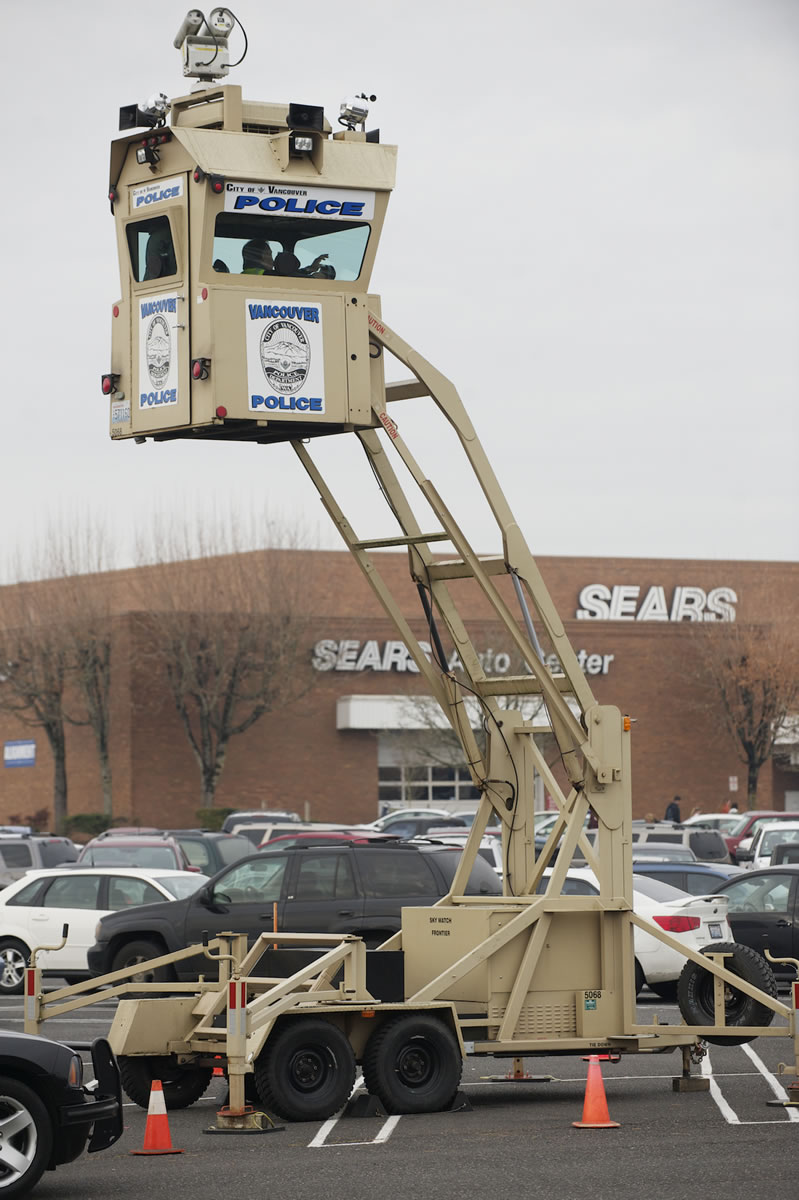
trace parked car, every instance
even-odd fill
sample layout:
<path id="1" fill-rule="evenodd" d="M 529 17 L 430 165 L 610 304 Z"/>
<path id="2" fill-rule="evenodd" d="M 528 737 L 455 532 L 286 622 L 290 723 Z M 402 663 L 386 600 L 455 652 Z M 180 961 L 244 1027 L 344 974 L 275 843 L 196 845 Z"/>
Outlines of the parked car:
<path id="1" fill-rule="evenodd" d="M 744 868 L 731 864 L 723 864 L 713 865 L 704 863 L 677 861 L 664 861 L 653 855 L 648 858 L 633 858 L 633 870 L 636 875 L 657 879 L 691 895 L 707 895 L 728 879 L 741 874 Z"/>
<path id="2" fill-rule="evenodd" d="M 264 850 L 225 869 L 188 899 L 112 913 L 98 923 L 96 944 L 88 951 L 88 965 L 95 976 L 202 942 L 205 931 L 212 937 L 225 930 L 246 933 L 250 941 L 276 927 L 280 932 L 357 934 L 375 946 L 400 929 L 402 906 L 432 905 L 448 892 L 460 857 L 458 848 L 426 844 L 398 843 L 389 845 L 348 843 L 343 845 Z M 466 894 L 497 895 L 503 890 L 494 870 L 479 857 L 473 867 Z M 209 960 L 199 955 L 174 965 L 180 979 L 196 979 L 199 970 L 209 975 Z M 141 973 L 144 981 L 171 977 L 171 967 Z"/>
<path id="3" fill-rule="evenodd" d="M 504 870 L 502 844 L 501 837 L 492 834 L 488 834 L 481 839 L 478 849 L 478 854 L 493 867 L 499 877 L 503 876 Z M 432 829 L 428 833 L 412 840 L 430 842 L 458 847 L 462 853 L 467 840 L 468 833 L 460 834 L 457 830 Z"/>
<path id="4" fill-rule="evenodd" d="M 317 831 L 304 831 L 293 834 L 281 833 L 260 843 L 258 849 L 278 849 L 299 846 L 328 845 L 338 843 L 353 843 L 364 844 L 386 842 L 396 842 L 402 840 L 396 835 L 368 830 L 319 830 Z"/>
<path id="5" fill-rule="evenodd" d="M 727 897 L 730 922 L 735 940 L 763 954 L 767 947 L 775 957 L 799 958 L 799 864 L 770 866 L 759 870 L 745 871 L 717 887 L 717 894 Z M 788 964 L 770 963 L 777 980 L 783 982 L 796 979 L 795 969 Z"/>
<path id="6" fill-rule="evenodd" d="M 82 866 L 135 866 L 155 869 L 196 870 L 176 840 L 163 833 L 148 835 L 121 835 L 110 831 L 88 842 L 81 850 L 77 858 L 77 863 Z"/>
<path id="7" fill-rule="evenodd" d="M 699 951 L 715 941 L 721 944 L 733 941 L 733 935 L 727 917 L 727 905 L 717 893 L 694 897 L 658 880 L 633 874 L 633 910 L 652 925 L 657 926 L 693 950 Z M 677 981 L 687 959 L 636 925 L 634 931 L 636 995 L 640 993 L 645 984 L 663 998 L 672 999 L 676 996 Z M 598 895 L 599 889 L 594 872 L 587 868 L 570 868 L 565 879 L 562 895 Z M 543 880 L 537 891 L 543 892 L 546 884 Z"/>
<path id="8" fill-rule="evenodd" d="M 477 815 L 477 809 L 465 811 L 463 810 L 447 814 L 462 819 L 467 826 L 471 827 Z M 499 832 L 501 827 L 498 816 L 495 813 L 489 820 L 488 829 Z"/>
<path id="9" fill-rule="evenodd" d="M 751 810 L 739 816 L 739 824 L 730 832 L 724 835 L 732 861 L 738 861 L 737 856 L 738 847 L 744 844 L 744 850 L 748 848 L 755 833 L 761 824 L 783 820 L 799 820 L 799 814 L 795 811 L 757 810 Z"/>
<path id="10" fill-rule="evenodd" d="M 697 856 L 689 847 L 678 843 L 652 841 L 643 843 L 634 843 L 632 847 L 633 862 L 646 861 L 693 863 L 697 861 Z M 575 865 L 585 862 L 578 847 L 573 858 Z M 587 833 L 588 840 L 593 843 L 596 837 L 596 832 L 592 830 Z M 538 846 L 538 838 L 535 845 Z"/>
<path id="11" fill-rule="evenodd" d="M 631 833 L 634 851 L 638 845 L 654 841 L 661 843 L 669 843 L 690 848 L 698 861 L 717 862 L 730 862 L 730 857 L 723 835 L 714 830 L 662 821 L 655 822 L 633 821 Z"/>
<path id="12" fill-rule="evenodd" d="M 56 976 L 75 982 L 88 977 L 87 952 L 93 943 L 98 920 L 107 913 L 134 905 L 168 901 L 189 895 L 204 883 L 204 877 L 198 873 L 169 870 L 155 871 L 118 867 L 35 871 L 6 888 L 0 895 L 0 996 L 22 994 L 25 970 L 32 949 L 42 945 L 57 945 L 61 940 L 64 923 L 69 926 L 67 943 L 61 950 L 40 951 L 36 961 L 45 976 Z"/>
<path id="13" fill-rule="evenodd" d="M 230 813 L 224 819 L 222 825 L 222 832 L 236 832 L 238 827 L 252 823 L 289 822 L 300 822 L 301 818 L 297 812 L 282 810 L 262 810 L 246 810 Z"/>
<path id="14" fill-rule="evenodd" d="M 680 863 L 687 864 L 697 862 L 697 856 L 689 847 L 679 844 L 652 841 L 647 843 L 636 843 L 632 848 L 633 863 L 650 861 Z"/>
<path id="15" fill-rule="evenodd" d="M 177 842 L 187 858 L 190 867 L 209 877 L 214 875 L 224 867 L 252 853 L 252 844 L 246 837 L 222 832 L 188 829 L 171 829 L 164 831 Z"/>
<path id="16" fill-rule="evenodd" d="M 758 823 L 749 847 L 745 848 L 743 843 L 738 846 L 737 855 L 739 862 L 750 869 L 760 869 L 772 864 L 772 855 L 780 846 L 799 842 L 799 820 L 791 821 L 784 821 Z"/>
<path id="17" fill-rule="evenodd" d="M 740 824 L 741 818 L 740 813 L 702 813 L 686 818 L 682 823 L 687 826 L 697 825 L 702 828 L 717 829 L 723 836 L 731 833 Z"/>
<path id="18" fill-rule="evenodd" d="M 383 831 L 396 820 L 404 820 L 417 817 L 422 818 L 433 817 L 446 818 L 452 816 L 452 813 L 446 810 L 427 807 L 419 808 L 395 808 L 383 814 L 374 821 L 369 823 L 368 827 L 377 831 Z"/>
<path id="19" fill-rule="evenodd" d="M 302 832 L 333 831 L 348 831 L 355 826 L 338 823 L 300 823 L 292 821 L 267 821 L 265 822 L 251 822 L 234 826 L 233 832 L 238 836 L 243 836 L 249 840 L 253 849 L 258 848 L 263 842 L 281 834 L 293 835 Z M 369 827 L 365 827 L 366 831 L 370 831 Z"/>
<path id="20" fill-rule="evenodd" d="M 78 859 L 79 848 L 68 838 L 51 835 L 24 835 L 0 836 L 0 888 L 3 888 L 24 876 L 27 870 L 53 867 L 65 862 L 74 862 Z"/>
<path id="21" fill-rule="evenodd" d="M 68 1046 L 44 1037 L 4 1031 L 0 1036 L 0 1195 L 9 1199 L 29 1194 L 46 1170 L 52 1170 L 79 1157 L 87 1146 L 90 1153 L 107 1149 L 121 1138 L 123 1127 L 119 1070 L 107 1040 L 98 1038 L 92 1045 L 92 1060 L 97 1087 L 91 1091 L 83 1086 L 83 1064 L 80 1055 Z"/>
<path id="22" fill-rule="evenodd" d="M 446 828 L 468 830 L 468 826 L 462 818 L 449 816 L 427 815 L 423 817 L 418 816 L 404 816 L 391 821 L 383 826 L 381 831 L 406 840 L 419 836 L 424 836 L 432 829 L 440 830 Z"/>

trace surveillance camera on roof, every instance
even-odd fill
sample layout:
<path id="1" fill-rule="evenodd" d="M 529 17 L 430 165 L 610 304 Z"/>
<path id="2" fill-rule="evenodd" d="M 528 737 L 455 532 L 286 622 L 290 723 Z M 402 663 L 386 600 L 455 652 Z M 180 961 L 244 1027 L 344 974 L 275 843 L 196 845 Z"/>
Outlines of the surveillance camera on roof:
<path id="1" fill-rule="evenodd" d="M 195 77 L 204 83 L 227 77 L 230 67 L 228 47 L 228 38 L 236 23 L 236 19 L 230 10 L 224 7 L 216 7 L 207 18 L 199 9 L 189 10 L 172 43 L 183 52 L 183 75 L 189 77 Z"/>

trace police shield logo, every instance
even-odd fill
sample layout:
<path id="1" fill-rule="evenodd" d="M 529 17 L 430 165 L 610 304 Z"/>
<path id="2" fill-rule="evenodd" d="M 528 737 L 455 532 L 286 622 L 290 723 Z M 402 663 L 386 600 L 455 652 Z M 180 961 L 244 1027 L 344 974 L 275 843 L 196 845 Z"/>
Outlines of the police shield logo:
<path id="1" fill-rule="evenodd" d="M 145 349 L 147 369 L 152 386 L 156 389 L 163 388 L 169 376 L 171 356 L 171 334 L 168 324 L 162 315 L 155 315 L 150 322 L 145 337 Z"/>
<path id="2" fill-rule="evenodd" d="M 308 340 L 302 329 L 292 321 L 279 320 L 270 323 L 264 329 L 260 339 L 260 360 L 264 374 L 271 388 L 279 394 L 288 395 L 295 393 L 303 386 L 309 374 L 311 357 Z"/>

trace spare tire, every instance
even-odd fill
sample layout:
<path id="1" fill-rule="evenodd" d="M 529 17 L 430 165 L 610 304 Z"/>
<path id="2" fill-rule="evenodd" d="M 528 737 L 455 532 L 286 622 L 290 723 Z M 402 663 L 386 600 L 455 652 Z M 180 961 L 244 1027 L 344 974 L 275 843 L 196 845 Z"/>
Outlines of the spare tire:
<path id="1" fill-rule="evenodd" d="M 688 960 L 678 980 L 677 997 L 681 1014 L 688 1025 L 712 1025 L 714 1020 L 714 975 L 695 962 Z M 772 998 L 777 998 L 777 984 L 769 964 L 758 952 L 749 947 L 735 943 L 717 943 L 704 947 L 700 953 L 707 954 L 726 952 L 730 955 L 724 961 L 725 967 Z M 768 1026 L 775 1015 L 773 1010 L 725 982 L 725 1018 L 727 1026 Z M 738 1045 L 754 1040 L 755 1035 L 733 1036 L 709 1034 L 705 1040 L 718 1045 Z"/>

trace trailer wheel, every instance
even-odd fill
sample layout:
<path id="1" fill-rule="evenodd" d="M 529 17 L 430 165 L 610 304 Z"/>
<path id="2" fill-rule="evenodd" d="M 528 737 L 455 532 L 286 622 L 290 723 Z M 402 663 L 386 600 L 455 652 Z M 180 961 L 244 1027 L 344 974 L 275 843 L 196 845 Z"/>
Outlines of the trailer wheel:
<path id="1" fill-rule="evenodd" d="M 684 967 L 678 981 L 678 1002 L 681 1014 L 689 1025 L 711 1025 L 714 1017 L 714 975 L 689 959 Z M 771 997 L 777 999 L 777 987 L 774 975 L 767 961 L 756 951 L 749 947 L 735 943 L 718 943 L 704 947 L 701 953 L 731 952 L 731 956 L 724 960 L 726 968 Z M 725 1020 L 728 1025 L 769 1025 L 775 1016 L 773 1011 L 730 985 L 725 984 Z M 740 1036 L 712 1035 L 705 1040 L 718 1045 L 738 1045 L 754 1040 L 753 1035 Z"/>
<path id="2" fill-rule="evenodd" d="M 119 1055 L 118 1062 L 122 1085 L 129 1099 L 144 1109 L 148 1108 L 153 1080 L 161 1080 L 166 1108 L 176 1109 L 189 1107 L 205 1093 L 213 1073 L 212 1068 L 189 1067 L 181 1068 L 170 1056 L 129 1056 Z"/>
<path id="3" fill-rule="evenodd" d="M 368 1091 L 378 1097 L 387 1113 L 419 1113 L 439 1111 L 448 1107 L 454 1099 L 461 1079 L 462 1059 L 457 1040 L 451 1031 L 440 1019 L 424 1014 L 398 1016 L 385 1022 L 370 1038 L 365 1050 L 363 1061 L 364 1080 Z"/>
<path id="4" fill-rule="evenodd" d="M 255 1067 L 256 1084 L 261 1101 L 266 1108 L 287 1120 L 306 1121 L 328 1118 L 344 1106 L 352 1091 L 355 1078 L 355 1055 L 347 1037 L 337 1026 L 324 1019 L 297 1018 L 280 1023 L 269 1037 Z"/>

